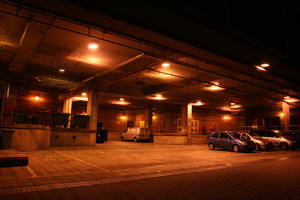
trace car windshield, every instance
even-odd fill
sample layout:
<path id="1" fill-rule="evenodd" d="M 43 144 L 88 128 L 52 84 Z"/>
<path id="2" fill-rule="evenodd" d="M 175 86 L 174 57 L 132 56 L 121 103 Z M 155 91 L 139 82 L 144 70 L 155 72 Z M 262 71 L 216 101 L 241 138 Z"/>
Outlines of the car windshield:
<path id="1" fill-rule="evenodd" d="M 252 134 L 256 134 L 252 136 L 254 136 L 257 135 L 255 136 L 268 137 L 275 137 L 279 135 L 279 134 L 271 130 L 257 130 L 249 132 Z"/>
<path id="2" fill-rule="evenodd" d="M 244 141 L 248 140 L 251 138 L 249 136 L 242 134 L 238 132 L 233 132 L 228 134 L 230 134 L 230 135 L 236 139 L 238 139 Z"/>
<path id="3" fill-rule="evenodd" d="M 255 136 L 253 137 L 258 136 L 260 135 L 256 134 L 258 133 L 252 132 L 247 133 L 251 136 Z"/>

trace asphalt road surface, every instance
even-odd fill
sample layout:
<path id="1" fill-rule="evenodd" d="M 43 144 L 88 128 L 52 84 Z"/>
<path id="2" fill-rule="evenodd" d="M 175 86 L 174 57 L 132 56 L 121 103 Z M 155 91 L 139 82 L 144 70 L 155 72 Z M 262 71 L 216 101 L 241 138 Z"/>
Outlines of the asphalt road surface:
<path id="1" fill-rule="evenodd" d="M 140 177 L 136 179 L 115 180 L 110 182 L 95 182 L 79 185 L 74 185 L 70 184 L 66 187 L 59 188 L 59 184 L 55 189 L 49 189 L 41 187 L 40 190 L 32 191 L 28 190 L 13 194 L 1 195 L 0 199 L 9 199 L 11 200 L 26 199 L 30 200 L 41 199 L 45 200 L 50 199 L 52 200 L 75 199 L 85 200 L 90 199 L 113 200 L 120 199 L 125 200 L 146 199 L 157 200 L 161 199 L 166 200 L 178 200 L 201 199 L 205 200 L 222 199 L 241 199 L 245 200 L 249 199 L 284 200 L 291 199 L 293 200 L 300 199 L 300 154 L 296 153 L 291 156 L 257 160 L 255 161 L 231 164 L 225 165 L 221 167 L 207 169 L 203 168 L 198 171 L 186 171 L 177 173 L 172 175 L 163 175 L 155 177 Z"/>

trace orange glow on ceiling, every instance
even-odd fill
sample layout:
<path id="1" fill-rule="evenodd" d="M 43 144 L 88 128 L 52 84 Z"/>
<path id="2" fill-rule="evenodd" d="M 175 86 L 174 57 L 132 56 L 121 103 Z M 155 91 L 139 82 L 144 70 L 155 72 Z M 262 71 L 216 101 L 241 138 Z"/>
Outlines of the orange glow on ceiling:
<path id="1" fill-rule="evenodd" d="M 221 118 L 224 120 L 230 120 L 231 118 L 232 117 L 228 115 L 225 115 Z"/>
<path id="2" fill-rule="evenodd" d="M 112 104 L 123 105 L 129 105 L 130 103 L 126 101 L 122 98 L 121 97 L 120 100 L 117 100 L 111 101 Z M 123 99 L 122 101 L 121 99 Z"/>
<path id="3" fill-rule="evenodd" d="M 120 116 L 120 119 L 125 121 L 126 119 L 127 121 L 128 117 L 124 115 Z"/>
<path id="4" fill-rule="evenodd" d="M 298 101 L 298 99 L 290 97 L 291 96 L 285 96 L 284 99 L 285 102 L 293 103 Z"/>
<path id="5" fill-rule="evenodd" d="M 208 86 L 209 87 L 205 87 L 203 88 L 209 91 L 216 92 L 221 91 L 226 89 L 222 87 L 220 87 L 218 82 L 211 82 L 212 85 Z"/>
<path id="6" fill-rule="evenodd" d="M 160 94 L 156 94 L 155 96 L 148 97 L 149 99 L 158 100 L 164 100 L 168 99 L 164 97 Z"/>
<path id="7" fill-rule="evenodd" d="M 71 100 L 74 101 L 88 101 L 88 97 L 80 96 L 74 96 L 76 97 L 72 97 Z"/>

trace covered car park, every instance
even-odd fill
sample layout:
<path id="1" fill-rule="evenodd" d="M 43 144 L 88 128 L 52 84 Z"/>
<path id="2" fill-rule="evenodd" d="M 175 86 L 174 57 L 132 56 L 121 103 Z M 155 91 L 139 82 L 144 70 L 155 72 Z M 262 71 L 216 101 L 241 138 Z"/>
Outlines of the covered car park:
<path id="1" fill-rule="evenodd" d="M 145 29 L 134 26 L 107 16 L 65 3 L 77 11 L 79 17 L 75 19 L 74 14 L 65 11 L 55 4 L 39 3 L 35 2 L 35 7 L 6 1 L 1 3 L 0 17 L 1 31 L 0 39 L 1 111 L 1 131 L 14 134 L 8 146 L 20 150 L 33 150 L 49 148 L 51 146 L 80 146 L 95 145 L 96 139 L 97 123 L 102 123 L 104 128 L 108 130 L 108 140 L 120 140 L 121 134 L 129 126 L 148 128 L 153 135 L 153 142 L 167 144 L 186 144 L 205 143 L 208 134 L 215 130 L 235 130 L 264 128 L 290 130 L 298 130 L 300 117 L 298 104 L 299 86 L 293 82 L 276 76 L 270 72 L 275 68 L 285 67 L 280 61 L 275 59 L 257 59 L 266 57 L 260 52 L 249 49 L 235 43 L 247 56 L 252 58 L 252 62 L 241 61 L 197 47 Z M 58 113 L 68 114 L 66 123 L 53 124 L 53 116 Z"/>

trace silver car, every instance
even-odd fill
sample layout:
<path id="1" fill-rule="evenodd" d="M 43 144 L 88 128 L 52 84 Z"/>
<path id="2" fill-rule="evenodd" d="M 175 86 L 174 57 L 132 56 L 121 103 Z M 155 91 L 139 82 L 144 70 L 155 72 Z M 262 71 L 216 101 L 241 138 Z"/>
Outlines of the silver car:
<path id="1" fill-rule="evenodd" d="M 251 132 L 241 132 L 241 134 L 242 136 L 247 138 L 255 143 L 255 151 L 264 150 L 266 150 L 266 146 L 265 142 L 259 139 L 258 139 L 256 134 L 252 134 Z"/>
<path id="2" fill-rule="evenodd" d="M 124 140 L 132 140 L 136 142 L 136 141 L 143 140 L 150 140 L 151 136 L 150 137 L 150 132 L 148 128 L 135 127 L 133 128 L 127 128 L 127 130 L 126 131 L 122 133 L 121 138 L 122 142 Z"/>
<path id="3" fill-rule="evenodd" d="M 283 150 L 288 150 L 294 148 L 296 142 L 283 137 L 277 132 L 273 130 L 250 130 L 246 132 L 254 138 L 260 140 L 264 142 L 266 146 L 266 149 L 271 150 L 274 148 L 280 148 Z"/>

